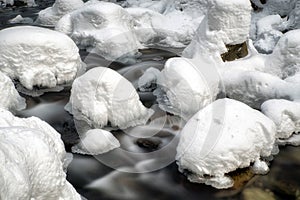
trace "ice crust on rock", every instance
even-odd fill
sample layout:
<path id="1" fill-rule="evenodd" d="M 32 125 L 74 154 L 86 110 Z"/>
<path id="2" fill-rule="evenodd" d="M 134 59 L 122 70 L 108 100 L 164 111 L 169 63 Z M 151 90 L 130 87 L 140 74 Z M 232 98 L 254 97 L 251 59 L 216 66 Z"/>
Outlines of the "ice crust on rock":
<path id="1" fill-rule="evenodd" d="M 248 167 L 253 163 L 260 162 L 255 165 L 257 172 L 262 172 L 267 170 L 266 165 L 261 163 L 261 158 L 270 156 L 275 142 L 276 127 L 273 121 L 268 118 L 261 113 L 238 101 L 229 99 L 219 99 L 201 110 L 192 117 L 187 123 L 181 132 L 179 144 L 177 148 L 177 154 L 176 159 L 181 172 L 187 172 L 189 180 L 193 182 L 204 183 L 220 189 L 233 186 L 233 180 L 225 174 L 240 168 Z M 261 165 L 264 169 L 258 170 Z"/>
<path id="2" fill-rule="evenodd" d="M 61 33 L 43 28 L 28 26 L 20 26 L 5 29 L 0 31 L 0 71 L 1 71 L 12 79 L 17 80 L 28 90 L 33 90 L 35 86 L 39 88 L 54 88 L 58 86 L 71 83 L 84 66 L 79 54 L 79 50 L 73 41 L 65 35 Z"/>
<path id="3" fill-rule="evenodd" d="M 133 20 L 127 11 L 117 4 L 107 2 L 89 1 L 82 7 L 66 15 L 58 21 L 55 29 L 68 35 L 79 45 L 85 48 L 87 47 L 89 50 L 102 56 L 108 60 L 121 60 L 126 57 L 136 56 L 138 49 L 142 47 L 133 31 Z"/>
<path id="4" fill-rule="evenodd" d="M 70 13 L 70 12 L 79 8 L 83 6 L 84 4 L 85 3 L 81 0 L 56 0 L 52 7 L 49 7 L 39 12 L 38 17 L 35 23 L 40 24 L 38 25 L 49 26 L 54 27 L 59 20 L 61 18 L 66 14 Z"/>
<path id="5" fill-rule="evenodd" d="M 85 154 L 94 155 L 102 154 L 112 150 L 121 146 L 118 140 L 109 132 L 104 130 L 98 129 L 93 129 L 88 131 L 84 134 L 80 136 L 80 142 L 74 146 L 72 148 L 72 152 L 75 153 Z"/>
<path id="6" fill-rule="evenodd" d="M 11 79 L 1 72 L 0 73 L 0 89 L 1 93 L 0 102 L 0 107 L 8 110 L 15 111 L 25 109 L 26 105 L 25 99 L 19 95 L 19 94 L 15 88 L 15 87 Z"/>
<path id="7" fill-rule="evenodd" d="M 1 165 L 0 172 L 3 176 L 0 176 L 0 198 L 4 200 L 7 199 L 60 199 L 81 200 L 80 196 L 73 187 L 66 179 L 66 169 L 69 159 L 65 151 L 64 146 L 59 134 L 53 128 L 43 121 L 35 117 L 26 118 L 24 119 L 13 116 L 10 112 L 0 108 L 0 161 Z"/>
<path id="8" fill-rule="evenodd" d="M 286 139 L 290 137 L 294 133 L 299 133 L 300 131 L 300 102 L 296 102 L 280 99 L 274 99 L 266 101 L 262 104 L 261 109 L 264 114 L 268 117 L 274 121 L 277 127 L 277 138 Z"/>
<path id="9" fill-rule="evenodd" d="M 74 115 L 75 119 L 84 121 L 89 124 L 93 128 L 101 128 L 108 125 L 109 121 L 112 127 L 118 127 L 124 129 L 133 126 L 145 124 L 149 118 L 153 113 L 152 109 L 147 109 L 141 102 L 135 89 L 130 82 L 112 69 L 102 67 L 98 67 L 90 70 L 80 77 L 75 80 L 72 87 L 69 105 L 68 107 L 70 112 Z"/>

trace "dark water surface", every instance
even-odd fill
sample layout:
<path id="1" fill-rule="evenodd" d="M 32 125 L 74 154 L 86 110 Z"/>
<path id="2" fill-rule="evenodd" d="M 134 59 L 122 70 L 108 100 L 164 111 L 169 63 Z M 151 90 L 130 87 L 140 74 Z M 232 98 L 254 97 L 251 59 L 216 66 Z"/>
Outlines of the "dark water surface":
<path id="1" fill-rule="evenodd" d="M 93 200 L 107 199 L 114 200 L 129 200 L 133 199 L 140 200 L 151 200 L 153 199 L 162 200 L 231 199 L 245 199 L 249 200 L 256 199 L 300 199 L 300 148 L 290 147 L 282 147 L 280 152 L 271 163 L 271 170 L 267 175 L 263 176 L 253 175 L 249 169 L 243 169 L 230 174 L 236 181 L 234 189 L 224 190 L 218 190 L 202 184 L 194 184 L 189 182 L 184 175 L 178 172 L 176 163 L 174 162 L 165 167 L 154 172 L 141 174 L 121 172 L 106 166 L 95 157 L 79 155 L 74 154 L 74 158 L 68 169 L 68 179 L 78 192 L 88 199 Z M 27 100 L 27 109 L 17 114 L 22 117 L 36 116 L 46 121 L 56 129 L 61 134 L 67 151 L 70 151 L 70 147 L 79 140 L 74 124 L 72 116 L 63 109 L 69 99 L 70 93 L 70 88 L 66 88 L 64 91 L 53 93 L 47 93 L 40 97 L 31 97 L 25 96 Z M 151 49 L 144 51 L 139 63 L 130 66 L 122 64 L 109 62 L 95 55 L 82 51 L 81 52 L 82 59 L 86 61 L 89 68 L 100 66 L 106 66 L 118 71 L 135 85 L 137 80 L 147 68 L 154 67 L 161 69 L 166 59 L 176 55 L 173 50 L 168 51 Z M 161 132 L 149 139 L 145 139 L 131 136 L 119 130 L 113 131 L 115 135 L 120 141 L 122 148 L 134 152 L 152 152 L 153 150 L 162 148 L 175 139 L 181 127 L 173 125 L 170 129 Z M 38 11 L 53 4 L 53 0 L 45 1 L 37 1 L 38 6 L 33 8 L 21 7 L 0 8 L 0 29 L 12 26 L 6 22 L 20 13 L 24 17 L 36 18 Z M 111 159 L 112 162 L 121 163 L 120 169 L 129 168 L 147 168 L 157 161 L 146 156 L 143 160 L 136 161 L 120 153 L 112 153 L 101 156 Z M 155 102 L 155 98 L 148 94 L 140 93 L 141 99 L 146 106 L 151 107 Z M 169 156 L 172 156 L 173 150 Z"/>

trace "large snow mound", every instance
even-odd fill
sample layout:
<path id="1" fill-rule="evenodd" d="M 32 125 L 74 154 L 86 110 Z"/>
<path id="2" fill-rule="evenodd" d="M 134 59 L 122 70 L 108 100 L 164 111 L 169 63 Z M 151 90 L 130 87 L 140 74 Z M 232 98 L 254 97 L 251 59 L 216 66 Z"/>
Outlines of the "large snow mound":
<path id="1" fill-rule="evenodd" d="M 272 99 L 274 100 L 269 100 L 263 103 L 261 107 L 262 112 L 267 116 L 274 121 L 277 127 L 277 137 L 280 138 L 285 139 L 290 137 L 294 133 L 299 133 L 300 131 L 300 102 L 294 102 L 286 100 L 280 99 Z"/>
<path id="2" fill-rule="evenodd" d="M 180 116 L 187 120 L 202 108 L 214 101 L 218 93 L 219 79 L 214 62 L 208 58 L 203 58 L 195 60 L 177 57 L 179 58 L 172 58 L 167 61 L 160 75 L 156 74 L 157 78 L 157 87 L 158 87 L 154 93 L 157 97 L 160 108 L 166 111 Z M 142 83 L 150 85 L 145 80 L 152 81 L 151 77 L 145 77 L 145 76 L 140 79 L 140 88 Z M 153 74 L 149 72 L 149 76 L 153 76 Z"/>
<path id="3" fill-rule="evenodd" d="M 131 83 L 112 69 L 102 67 L 98 67 L 90 70 L 80 77 L 75 80 L 72 87 L 70 101 L 68 107 L 70 112 L 74 115 L 75 119 L 84 121 L 94 128 L 102 128 L 110 123 L 112 127 L 126 128 L 146 123 L 149 117 L 152 115 L 153 111 L 143 106 L 135 89 Z"/>
<path id="4" fill-rule="evenodd" d="M 43 28 L 28 26 L 20 26 L 5 29 L 0 31 L 0 70 L 12 79 L 17 80 L 28 90 L 32 90 L 34 86 L 41 88 L 54 88 L 54 87 L 72 82 L 75 78 L 78 72 L 82 70 L 83 64 L 79 54 L 79 50 L 73 41 L 65 35 L 61 33 Z"/>
<path id="5" fill-rule="evenodd" d="M 0 198 L 3 199 L 74 199 L 82 199 L 73 187 L 66 179 L 65 169 L 66 171 L 67 158 L 62 141 L 59 134 L 51 127 L 46 123 L 35 117 L 23 119 L 14 116 L 6 110 L 0 109 L 0 161 L 1 165 L 0 172 L 1 173 L 0 180 L 1 187 L 0 190 Z"/>
<path id="6" fill-rule="evenodd" d="M 21 110 L 25 108 L 26 107 L 26 103 L 24 98 L 21 97 L 15 88 L 15 87 L 11 79 L 1 72 L 0 73 L 0 92 L 1 90 L 0 99 L 0 107 L 6 109 L 13 111 Z"/>
<path id="7" fill-rule="evenodd" d="M 268 169 L 267 164 L 259 159 L 270 156 L 275 142 L 276 127 L 272 120 L 268 118 L 261 113 L 238 101 L 227 99 L 221 99 L 214 102 L 198 112 L 189 120 L 181 132 L 179 144 L 177 148 L 177 154 L 176 158 L 181 172 L 186 172 L 190 181 L 207 184 L 217 188 L 227 188 L 233 186 L 233 180 L 229 177 L 224 175 L 239 168 L 249 167 L 253 163 L 258 163 L 254 165 L 260 173 L 266 173 Z M 262 169 L 258 169 L 259 166 L 263 166 Z"/>
<path id="8" fill-rule="evenodd" d="M 91 48 L 91 51 L 102 56 L 108 60 L 122 60 L 122 58 L 129 56 L 135 56 L 141 46 L 136 37 L 133 31 L 133 19 L 125 9 L 113 3 L 105 2 L 92 1 L 86 3 L 84 6 L 66 15 L 60 19 L 55 28 L 55 29 L 69 35 L 79 46 Z"/>
<path id="9" fill-rule="evenodd" d="M 36 21 L 36 23 L 44 26 L 50 26 L 54 27 L 61 17 L 62 17 L 66 14 L 83 6 L 84 4 L 82 0 L 56 0 L 52 7 L 49 7 L 43 10 L 42 10 L 38 13 L 38 17 Z"/>

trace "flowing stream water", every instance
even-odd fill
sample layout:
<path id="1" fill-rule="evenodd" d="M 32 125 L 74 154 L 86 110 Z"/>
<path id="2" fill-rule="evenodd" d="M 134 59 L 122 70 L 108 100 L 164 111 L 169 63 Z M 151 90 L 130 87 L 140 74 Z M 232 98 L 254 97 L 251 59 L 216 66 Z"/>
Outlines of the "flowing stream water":
<path id="1" fill-rule="evenodd" d="M 266 176 L 253 175 L 249 169 L 242 169 L 230 174 L 235 180 L 234 188 L 226 190 L 218 190 L 202 184 L 190 183 L 183 174 L 179 173 L 174 159 L 164 163 L 161 158 L 171 158 L 175 156 L 176 150 L 176 137 L 180 132 L 182 124 L 176 117 L 167 115 L 158 108 L 154 97 L 151 93 L 145 93 L 139 92 L 142 102 L 148 107 L 154 107 L 156 119 L 163 119 L 163 127 L 141 127 L 127 131 L 116 130 L 112 131 L 119 140 L 123 151 L 118 150 L 99 156 L 90 156 L 73 154 L 74 158 L 68 169 L 67 178 L 80 194 L 91 200 L 109 199 L 122 200 L 149 200 L 156 199 L 160 200 L 229 199 L 300 199 L 300 152 L 300 148 L 292 147 L 282 147 L 280 152 L 271 163 L 271 170 Z M 27 108 L 17 114 L 21 117 L 36 116 L 47 122 L 61 134 L 67 151 L 70 152 L 71 146 L 81 138 L 77 135 L 73 117 L 63 109 L 69 100 L 70 92 L 70 87 L 60 92 L 51 92 L 38 97 L 23 96 L 27 99 Z M 148 67 L 162 69 L 165 61 L 171 57 L 176 56 L 177 52 L 173 49 L 166 50 L 150 49 L 143 51 L 139 63 L 132 65 L 126 65 L 118 63 L 111 63 L 97 56 L 84 51 L 80 52 L 83 60 L 88 64 L 88 68 L 100 66 L 106 66 L 116 70 L 136 86 L 138 79 Z M 19 7 L 0 8 L 0 29 L 21 24 L 10 24 L 6 21 L 19 14 L 35 19 L 38 11 L 53 4 L 53 1 L 37 1 L 38 6 L 33 8 Z M 157 162 L 163 166 L 154 171 L 145 173 L 127 173 L 132 171 L 137 172 L 150 170 L 157 166 Z M 168 146 L 168 149 L 157 154 L 153 153 Z M 154 131 L 153 137 L 146 137 Z M 139 156 L 131 156 L 136 152 Z"/>

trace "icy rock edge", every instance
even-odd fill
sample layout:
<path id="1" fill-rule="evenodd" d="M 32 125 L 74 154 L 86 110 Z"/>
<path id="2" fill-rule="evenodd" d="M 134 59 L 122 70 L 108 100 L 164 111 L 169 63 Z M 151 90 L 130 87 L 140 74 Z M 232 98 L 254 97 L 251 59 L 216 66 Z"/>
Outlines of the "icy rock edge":
<path id="1" fill-rule="evenodd" d="M 0 99 L 0 107 L 8 110 L 13 111 L 11 112 L 22 110 L 26 108 L 26 102 L 24 98 L 20 96 L 15 87 L 13 83 L 11 80 L 9 80 L 11 79 L 1 72 L 0 73 L 0 92 L 1 90 Z"/>

